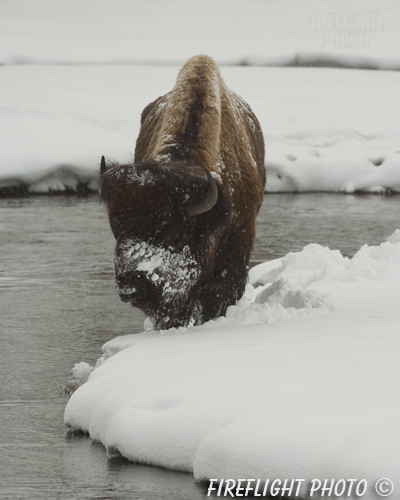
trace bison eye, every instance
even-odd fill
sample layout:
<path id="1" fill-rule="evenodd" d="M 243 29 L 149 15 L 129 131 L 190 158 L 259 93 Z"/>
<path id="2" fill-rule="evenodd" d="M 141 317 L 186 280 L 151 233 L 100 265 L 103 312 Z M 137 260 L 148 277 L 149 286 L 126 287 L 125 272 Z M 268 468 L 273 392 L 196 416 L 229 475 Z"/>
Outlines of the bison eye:
<path id="1" fill-rule="evenodd" d="M 168 244 L 172 244 L 177 243 L 180 239 L 182 235 L 182 229 L 178 227 L 174 227 L 169 231 L 165 234 L 164 238 L 166 243 Z"/>

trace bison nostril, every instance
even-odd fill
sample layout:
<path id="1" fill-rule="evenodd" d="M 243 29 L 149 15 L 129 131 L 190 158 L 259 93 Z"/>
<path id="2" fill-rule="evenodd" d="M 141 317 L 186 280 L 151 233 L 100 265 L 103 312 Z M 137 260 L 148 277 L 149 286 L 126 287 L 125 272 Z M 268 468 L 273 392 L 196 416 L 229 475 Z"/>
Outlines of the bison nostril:
<path id="1" fill-rule="evenodd" d="M 123 302 L 130 302 L 134 296 L 134 295 L 138 294 L 140 288 L 136 287 L 127 287 L 119 286 L 117 283 L 116 288 L 117 292 Z"/>
<path id="2" fill-rule="evenodd" d="M 128 294 L 120 293 L 119 291 L 119 296 L 122 302 L 131 302 L 131 299 L 133 294 Z"/>
<path id="3" fill-rule="evenodd" d="M 120 282 L 117 282 L 116 287 L 117 292 L 122 302 L 128 302 L 134 305 L 138 306 L 146 302 L 146 297 L 148 296 L 146 283 L 141 282 L 141 279 L 130 279 L 130 284 L 124 284 Z"/>

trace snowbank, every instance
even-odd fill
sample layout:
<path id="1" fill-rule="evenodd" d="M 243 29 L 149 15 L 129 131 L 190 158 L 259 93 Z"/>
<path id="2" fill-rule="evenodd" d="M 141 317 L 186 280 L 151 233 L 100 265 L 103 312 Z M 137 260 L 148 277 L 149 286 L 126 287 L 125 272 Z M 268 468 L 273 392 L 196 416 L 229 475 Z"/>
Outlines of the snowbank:
<path id="1" fill-rule="evenodd" d="M 334 69 L 223 67 L 222 72 L 227 84 L 249 102 L 261 122 L 266 142 L 266 163 L 268 171 L 267 192 L 299 191 L 384 192 L 388 190 L 400 191 L 400 123 L 395 110 L 400 109 L 400 73 Z M 95 190 L 101 154 L 123 162 L 132 160 L 142 110 L 151 101 L 170 90 L 175 82 L 179 67 L 155 66 L 6 66 L 1 68 L 2 90 L 0 97 L 0 132 L 2 139 L 0 158 L 0 190 L 11 192 L 18 187 L 23 191 L 37 193 L 84 189 Z"/>
<path id="2" fill-rule="evenodd" d="M 72 396 L 65 410 L 65 424 L 89 432 L 92 438 L 103 443 L 111 454 L 119 453 L 134 461 L 192 472 L 197 480 L 212 478 L 302 478 L 306 480 L 332 478 L 355 478 L 368 480 L 368 490 L 364 498 L 375 499 L 373 484 L 379 477 L 390 478 L 396 486 L 400 484 L 400 401 L 398 397 L 400 382 L 399 352 L 400 234 L 399 230 L 378 247 L 363 246 L 351 260 L 337 252 L 314 244 L 272 263 L 263 264 L 253 269 L 245 295 L 236 306 L 229 308 L 226 316 L 199 327 L 158 332 L 152 331 L 116 338 L 103 345 L 103 354 L 92 373 L 89 366 L 77 365 L 74 376 L 89 379 Z"/>
<path id="3" fill-rule="evenodd" d="M 0 65 L 2 88 L 0 99 L 0 131 L 2 139 L 0 162 L 0 194 L 95 191 L 98 161 L 102 154 L 126 161 L 133 153 L 141 111 L 150 101 L 172 89 L 179 66 L 198 52 L 209 54 L 221 65 L 236 65 L 368 68 L 389 70 L 400 69 L 400 8 L 397 0 L 363 0 L 362 6 L 345 0 L 336 0 L 310 5 L 309 0 L 284 0 L 280 2 L 215 0 L 188 0 L 134 2 L 130 0 L 34 0 L 0 1 Z M 400 190 L 399 172 L 400 136 L 397 120 L 399 74 L 372 75 L 367 72 L 340 72 L 268 71 L 251 73 L 246 67 L 236 72 L 226 68 L 227 84 L 250 102 L 261 122 L 267 142 L 268 191 L 298 191 L 384 192 Z M 149 69 L 146 65 L 168 65 L 158 69 Z M 245 84 L 238 90 L 238 79 Z"/>

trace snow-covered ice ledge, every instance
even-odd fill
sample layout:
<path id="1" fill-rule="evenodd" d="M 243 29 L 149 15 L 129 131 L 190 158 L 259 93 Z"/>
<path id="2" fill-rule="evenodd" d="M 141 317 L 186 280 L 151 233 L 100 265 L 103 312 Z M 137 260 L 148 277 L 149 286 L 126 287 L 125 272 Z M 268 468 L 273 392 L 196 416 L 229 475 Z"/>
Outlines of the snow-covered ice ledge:
<path id="1" fill-rule="evenodd" d="M 386 194 L 400 192 L 400 149 L 395 141 L 374 137 L 364 137 L 353 132 L 348 131 L 329 137 L 296 138 L 283 140 L 273 140 L 269 142 L 266 158 L 268 180 L 266 188 L 266 192 L 322 192 Z"/>
<path id="2" fill-rule="evenodd" d="M 98 192 L 98 173 L 92 169 L 88 169 L 80 168 L 69 165 L 60 165 L 53 168 L 42 169 L 14 177 L 6 177 L 0 180 L 0 197 L 5 196 L 9 197 L 46 194 L 51 195 L 90 194 Z"/>
<path id="3" fill-rule="evenodd" d="M 396 111 L 400 106 L 400 72 L 297 68 L 221 67 L 222 73 L 228 85 L 249 102 L 261 123 L 266 141 L 267 192 L 337 191 L 342 192 L 400 192 L 400 123 Z M 79 189 L 95 190 L 101 154 L 122 162 L 131 161 L 139 126 L 141 112 L 148 103 L 172 89 L 179 67 L 105 66 L 3 66 L 2 71 L 2 91 L 0 97 L 0 134 L 2 138 L 0 169 L 0 191 L 11 193 L 21 187 L 28 193 L 69 192 Z"/>
<path id="4" fill-rule="evenodd" d="M 370 484 L 382 476 L 400 486 L 400 362 L 400 311 L 398 304 L 400 293 L 400 229 L 386 241 L 377 247 L 363 246 L 352 259 L 345 258 L 339 252 L 313 244 L 274 262 L 262 264 L 251 271 L 251 282 L 240 302 L 228 310 L 227 316 L 199 327 L 158 332 L 152 331 L 116 338 L 103 345 L 103 354 L 94 370 L 85 363 L 77 364 L 73 372 L 83 383 L 72 396 L 66 407 L 65 422 L 69 427 L 83 430 L 113 453 L 117 451 L 130 460 L 193 473 L 197 481 L 212 478 L 321 478 L 365 478 Z M 376 498 L 371 488 L 363 498 Z"/>

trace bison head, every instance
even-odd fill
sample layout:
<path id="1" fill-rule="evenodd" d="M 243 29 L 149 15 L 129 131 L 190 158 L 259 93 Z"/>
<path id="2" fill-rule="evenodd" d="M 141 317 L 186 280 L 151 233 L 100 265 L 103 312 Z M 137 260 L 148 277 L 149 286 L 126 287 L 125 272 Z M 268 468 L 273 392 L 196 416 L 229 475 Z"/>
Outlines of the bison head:
<path id="1" fill-rule="evenodd" d="M 212 272 L 220 240 L 226 232 L 231 216 L 230 199 L 221 184 L 217 183 L 207 170 L 196 167 L 189 167 L 181 162 L 165 164 L 152 160 L 138 164 L 112 165 L 108 168 L 102 158 L 101 185 L 101 194 L 108 207 L 110 225 L 116 239 L 114 262 L 116 289 L 121 299 L 141 309 L 152 318 L 154 324 L 158 329 L 186 325 L 201 322 L 201 305 L 196 299 L 198 290 Z"/>

